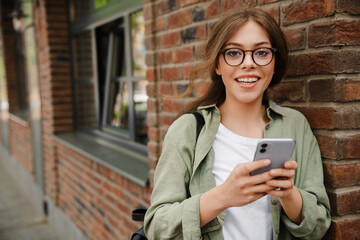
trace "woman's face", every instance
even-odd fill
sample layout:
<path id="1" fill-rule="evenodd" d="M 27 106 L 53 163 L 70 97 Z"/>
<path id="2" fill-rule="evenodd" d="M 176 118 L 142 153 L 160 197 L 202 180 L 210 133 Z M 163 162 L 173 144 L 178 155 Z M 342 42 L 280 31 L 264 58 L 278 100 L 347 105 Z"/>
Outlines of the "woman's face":
<path id="1" fill-rule="evenodd" d="M 216 74 L 221 75 L 226 91 L 226 98 L 225 103 L 254 103 L 258 101 L 262 102 L 262 97 L 264 92 L 270 84 L 274 72 L 275 60 L 275 56 L 267 66 L 260 66 L 254 63 L 250 52 L 246 52 L 243 62 L 237 66 L 231 66 L 226 63 L 224 59 L 224 54 L 219 55 L 219 63 L 216 69 Z M 266 32 L 259 24 L 252 20 L 250 20 L 242 25 L 226 43 L 223 49 L 234 48 L 238 48 L 244 50 L 252 50 L 263 47 L 264 48 L 272 48 L 270 41 Z M 236 52 L 231 52 L 228 54 L 236 54 Z"/>

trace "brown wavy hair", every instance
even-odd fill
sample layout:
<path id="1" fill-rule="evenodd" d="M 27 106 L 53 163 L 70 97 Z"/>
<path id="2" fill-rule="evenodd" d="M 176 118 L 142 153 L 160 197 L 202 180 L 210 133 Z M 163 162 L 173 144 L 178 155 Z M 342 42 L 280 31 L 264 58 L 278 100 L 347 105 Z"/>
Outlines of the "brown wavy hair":
<path id="1" fill-rule="evenodd" d="M 205 54 L 203 63 L 198 66 L 191 74 L 190 83 L 188 88 L 184 95 L 188 94 L 192 91 L 195 79 L 205 73 L 206 77 L 210 77 L 211 83 L 205 94 L 190 104 L 182 113 L 195 111 L 200 106 L 204 106 L 212 104 L 219 106 L 224 102 L 226 97 L 225 88 L 221 76 L 217 75 L 215 70 L 218 65 L 219 52 L 238 29 L 245 23 L 250 20 L 257 22 L 267 33 L 272 47 L 277 49 L 275 56 L 275 64 L 273 77 L 269 86 L 273 86 L 279 83 L 284 76 L 287 68 L 288 54 L 287 44 L 284 35 L 276 21 L 269 15 L 265 12 L 259 9 L 244 9 L 240 8 L 231 11 L 222 17 L 214 26 L 211 34 L 208 39 L 205 49 Z"/>

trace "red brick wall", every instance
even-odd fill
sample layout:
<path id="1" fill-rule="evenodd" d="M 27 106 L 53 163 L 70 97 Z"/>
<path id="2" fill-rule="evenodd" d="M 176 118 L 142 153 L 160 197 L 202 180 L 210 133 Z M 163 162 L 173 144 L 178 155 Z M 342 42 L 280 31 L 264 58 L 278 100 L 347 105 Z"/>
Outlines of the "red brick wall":
<path id="1" fill-rule="evenodd" d="M 9 134 L 9 151 L 20 163 L 27 171 L 30 174 L 34 177 L 33 173 L 34 171 L 34 160 L 32 144 L 31 129 L 30 125 L 26 122 L 24 120 L 20 119 L 16 116 L 10 115 L 8 124 Z"/>
<path id="2" fill-rule="evenodd" d="M 58 185 L 57 166 L 52 135 L 57 132 L 68 131 L 73 131 L 73 118 L 71 94 L 70 55 L 70 47 L 68 38 L 67 9 L 67 1 L 58 1 L 52 0 L 48 1 L 40 0 L 34 11 L 34 20 L 36 28 L 36 37 L 38 53 L 40 94 L 41 100 L 43 139 L 43 149 L 45 185 L 45 192 L 57 202 Z"/>
<path id="3" fill-rule="evenodd" d="M 161 94 L 177 94 L 185 91 L 190 70 L 199 62 L 203 52 L 204 39 L 209 35 L 209 29 L 221 14 L 235 7 L 246 6 L 259 7 L 270 13 L 279 23 L 287 36 L 290 52 L 290 63 L 288 75 L 282 83 L 269 93 L 270 98 L 282 104 L 296 108 L 305 114 L 309 121 L 319 142 L 323 158 L 325 181 L 332 208 L 332 225 L 325 239 L 357 239 L 360 235 L 360 94 L 360 5 L 357 0 L 297 0 L 293 1 L 263 0 L 235 1 L 236 0 L 143 0 L 146 23 L 147 63 L 149 67 L 147 72 L 149 101 L 148 106 L 149 141 L 148 145 L 151 181 L 161 149 L 162 141 L 169 125 L 180 110 L 194 96 L 198 96 L 207 86 L 206 82 L 197 82 L 194 95 L 184 99 L 162 99 Z"/>
<path id="4" fill-rule="evenodd" d="M 56 146 L 56 154 L 58 165 L 59 201 L 58 205 L 64 212 L 89 239 L 103 239 L 126 240 L 130 239 L 132 233 L 140 227 L 140 223 L 134 222 L 131 218 L 131 211 L 140 207 L 149 205 L 149 190 L 137 184 L 102 165 L 58 143 Z"/>

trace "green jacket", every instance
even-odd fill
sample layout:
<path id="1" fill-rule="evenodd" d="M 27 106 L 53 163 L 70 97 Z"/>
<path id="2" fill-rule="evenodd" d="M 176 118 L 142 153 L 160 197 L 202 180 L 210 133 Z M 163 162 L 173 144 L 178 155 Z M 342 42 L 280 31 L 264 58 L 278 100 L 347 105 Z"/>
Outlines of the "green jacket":
<path id="1" fill-rule="evenodd" d="M 214 152 L 212 145 L 220 123 L 220 112 L 216 106 L 199 107 L 199 110 L 205 118 L 205 124 L 200 134 L 196 145 L 196 120 L 192 114 L 185 114 L 175 121 L 170 127 L 165 137 L 161 156 L 157 165 L 154 178 L 154 187 L 151 198 L 151 205 L 146 213 L 144 225 L 145 231 L 149 239 L 217 239 L 222 240 L 222 225 L 226 216 L 222 213 L 206 225 L 200 229 L 199 202 L 200 195 L 216 186 L 212 171 Z M 293 138 L 297 142 L 292 158 L 298 165 L 294 179 L 295 185 L 300 191 L 303 201 L 302 215 L 303 219 L 300 225 L 294 224 L 284 213 L 278 198 L 270 196 L 270 202 L 273 226 L 273 239 L 291 239 L 295 238 L 306 239 L 320 239 L 326 232 L 330 224 L 330 206 L 323 182 L 323 173 L 321 157 L 317 142 L 307 121 L 301 113 L 292 109 L 279 106 L 270 101 L 267 110 L 268 117 L 271 119 L 264 129 L 264 138 Z"/>

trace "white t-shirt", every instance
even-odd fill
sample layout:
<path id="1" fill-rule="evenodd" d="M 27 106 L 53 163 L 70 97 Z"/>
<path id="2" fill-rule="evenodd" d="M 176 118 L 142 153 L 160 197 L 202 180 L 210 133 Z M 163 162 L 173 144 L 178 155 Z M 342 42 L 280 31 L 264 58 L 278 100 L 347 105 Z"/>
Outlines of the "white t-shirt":
<path id="1" fill-rule="evenodd" d="M 225 240 L 240 240 L 244 239 L 248 240 L 252 240 L 272 239 L 272 220 L 268 196 L 264 196 L 256 201 L 241 207 L 233 207 L 225 210 L 226 216 L 223 228 L 223 235 Z M 249 138 L 243 137 L 234 133 L 227 129 L 224 125 L 220 124 L 213 146 L 215 154 L 213 169 L 213 174 L 217 185 L 222 184 L 227 178 L 236 165 L 240 163 L 244 163 L 252 161 L 256 148 L 257 143 L 260 139 Z"/>

